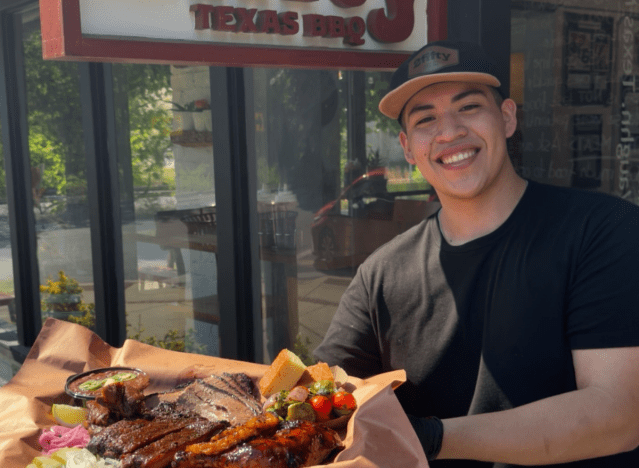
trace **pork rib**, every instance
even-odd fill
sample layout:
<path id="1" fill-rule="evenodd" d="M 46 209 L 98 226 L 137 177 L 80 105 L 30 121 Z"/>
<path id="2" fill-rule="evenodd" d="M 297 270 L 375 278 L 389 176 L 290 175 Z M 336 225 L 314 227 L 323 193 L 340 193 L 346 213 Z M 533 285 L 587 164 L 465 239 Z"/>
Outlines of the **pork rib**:
<path id="1" fill-rule="evenodd" d="M 272 434 L 276 431 L 280 421 L 278 417 L 272 413 L 267 412 L 250 420 L 245 424 L 228 428 L 214 436 L 208 442 L 204 442 L 187 446 L 185 451 L 189 453 L 206 455 L 211 456 L 217 455 L 229 450 L 249 440 L 258 436 L 266 436 Z"/>
<path id="2" fill-rule="evenodd" d="M 228 426 L 227 422 L 212 422 L 202 418 L 198 419 L 190 423 L 178 432 L 174 432 L 139 449 L 122 457 L 120 468 L 163 468 L 168 467 L 176 452 L 183 450 L 186 446 L 207 440 L 214 435 Z"/>
<path id="3" fill-rule="evenodd" d="M 229 468 L 233 467 L 254 468 L 298 468 L 311 466 L 323 462 L 333 451 L 342 447 L 341 441 L 338 434 L 333 430 L 321 424 L 304 421 L 286 422 L 272 437 L 258 437 L 236 447 L 232 450 L 215 456 L 182 451 L 177 453 L 171 465 L 172 468 Z"/>
<path id="4" fill-rule="evenodd" d="M 130 420 L 121 420 L 107 427 L 91 439 L 87 447 L 92 453 L 111 458 L 118 458 L 132 452 L 172 433 L 182 430 L 189 424 L 196 421 L 192 418 L 163 418 L 151 420 L 142 419 Z"/>

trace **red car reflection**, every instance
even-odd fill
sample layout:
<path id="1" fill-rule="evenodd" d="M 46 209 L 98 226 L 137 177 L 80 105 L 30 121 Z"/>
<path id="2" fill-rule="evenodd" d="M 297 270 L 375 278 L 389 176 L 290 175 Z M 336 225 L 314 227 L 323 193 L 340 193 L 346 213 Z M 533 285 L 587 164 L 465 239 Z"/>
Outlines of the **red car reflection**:
<path id="1" fill-rule="evenodd" d="M 387 169 L 379 168 L 362 175 L 342 191 L 339 197 L 324 206 L 315 214 L 311 229 L 313 245 L 314 267 L 320 270 L 330 270 L 358 266 L 375 250 L 398 234 L 417 224 L 427 216 L 435 212 L 439 207 L 432 190 L 423 190 L 407 192 L 387 192 Z"/>

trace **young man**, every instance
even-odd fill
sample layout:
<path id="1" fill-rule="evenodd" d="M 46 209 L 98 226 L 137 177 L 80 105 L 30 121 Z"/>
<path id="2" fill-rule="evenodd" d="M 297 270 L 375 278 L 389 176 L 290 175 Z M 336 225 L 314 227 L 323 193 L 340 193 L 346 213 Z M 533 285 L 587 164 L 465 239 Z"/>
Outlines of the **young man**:
<path id="1" fill-rule="evenodd" d="M 341 366 L 350 374 L 363 377 L 396 369 L 405 369 L 408 381 L 396 391 L 433 467 L 556 465 L 574 461 L 573 467 L 639 467 L 639 207 L 608 195 L 540 184 L 517 176 L 507 152 L 506 140 L 516 129 L 516 104 L 501 94 L 492 60 L 475 44 L 442 41 L 425 46 L 410 57 L 393 75 L 390 92 L 380 101 L 380 111 L 402 123 L 401 142 L 407 161 L 416 165 L 436 191 L 442 206 L 439 212 L 380 248 L 362 265 L 342 299 L 325 338 L 314 354 L 320 360 Z"/>

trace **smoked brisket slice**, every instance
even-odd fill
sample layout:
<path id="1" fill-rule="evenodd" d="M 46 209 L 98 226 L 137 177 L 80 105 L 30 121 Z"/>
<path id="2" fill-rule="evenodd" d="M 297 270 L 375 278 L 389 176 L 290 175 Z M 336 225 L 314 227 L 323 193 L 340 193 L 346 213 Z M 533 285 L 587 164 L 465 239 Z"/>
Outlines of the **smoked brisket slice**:
<path id="1" fill-rule="evenodd" d="M 262 413 L 262 408 L 257 387 L 250 377 L 242 373 L 223 373 L 212 375 L 202 379 L 198 379 L 165 392 L 148 395 L 145 399 L 146 414 L 153 413 L 163 406 L 171 406 L 175 411 L 195 413 L 212 421 L 228 421 L 232 425 L 239 425 Z"/>
<path id="2" fill-rule="evenodd" d="M 176 432 L 171 433 L 131 453 L 124 455 L 121 459 L 121 468 L 164 468 L 169 466 L 176 452 L 183 450 L 186 446 L 207 440 L 228 426 L 228 422 L 212 422 L 202 418 L 197 418 L 182 429 Z"/>
<path id="3" fill-rule="evenodd" d="M 210 385 L 223 392 L 225 392 L 238 398 L 252 411 L 257 415 L 262 413 L 262 406 L 260 400 L 251 391 L 251 389 L 246 387 L 246 382 L 242 383 L 235 379 L 233 375 L 237 376 L 238 374 L 223 373 L 222 375 L 214 375 L 202 380 L 205 384 Z M 246 377 L 247 380 L 252 383 L 252 380 Z"/>
<path id="4" fill-rule="evenodd" d="M 213 421 L 227 420 L 231 425 L 238 425 L 246 422 L 253 417 L 261 413 L 261 408 L 255 406 L 252 401 L 234 391 L 225 385 L 212 384 L 202 379 L 198 379 L 188 386 L 175 402 L 178 407 L 183 407 L 187 410 Z"/>
<path id="5" fill-rule="evenodd" d="M 281 428 L 272 437 L 258 437 L 240 445 L 229 451 L 219 455 L 211 456 L 183 451 L 176 453 L 171 468 L 229 468 L 233 467 L 254 468 L 298 468 L 316 465 L 321 463 L 334 451 L 342 447 L 342 443 L 337 432 L 321 424 L 304 421 L 284 422 Z"/>

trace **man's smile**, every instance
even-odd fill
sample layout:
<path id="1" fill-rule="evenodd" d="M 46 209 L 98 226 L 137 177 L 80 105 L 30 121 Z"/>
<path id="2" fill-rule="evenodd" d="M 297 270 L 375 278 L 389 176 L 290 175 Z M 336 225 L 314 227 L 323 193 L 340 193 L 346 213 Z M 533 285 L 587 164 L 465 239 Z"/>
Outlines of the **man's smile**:
<path id="1" fill-rule="evenodd" d="M 468 159 L 474 156 L 479 151 L 476 149 L 470 149 L 462 151 L 451 154 L 447 154 L 437 159 L 440 164 L 446 165 L 458 163 Z"/>

